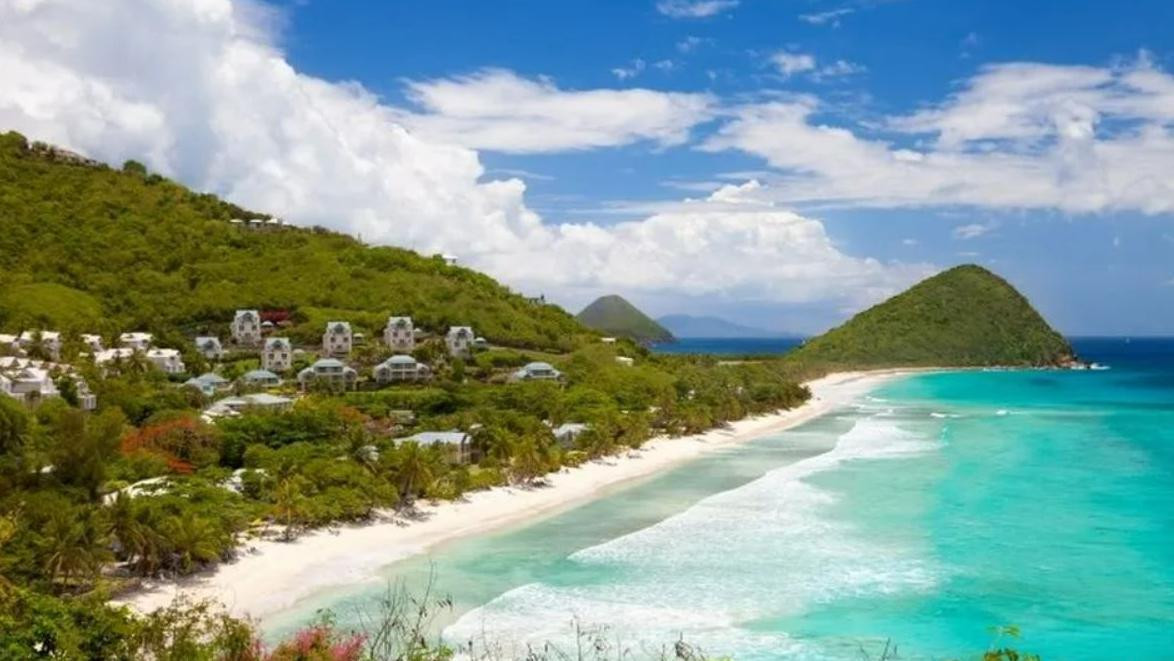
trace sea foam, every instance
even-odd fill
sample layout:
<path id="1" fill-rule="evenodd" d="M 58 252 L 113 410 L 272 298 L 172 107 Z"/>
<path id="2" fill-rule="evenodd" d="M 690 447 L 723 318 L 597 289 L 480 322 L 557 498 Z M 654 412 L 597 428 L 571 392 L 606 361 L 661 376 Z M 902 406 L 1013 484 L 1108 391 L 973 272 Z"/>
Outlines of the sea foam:
<path id="1" fill-rule="evenodd" d="M 572 554 L 569 559 L 581 574 L 599 576 L 599 580 L 566 585 L 530 584 L 514 589 L 464 616 L 444 632 L 453 642 L 475 640 L 487 630 L 496 638 L 518 644 L 554 641 L 570 645 L 575 621 L 586 627 L 605 627 L 611 640 L 671 643 L 685 631 L 688 639 L 709 651 L 763 649 L 787 649 L 800 656 L 799 643 L 782 634 L 754 632 L 745 623 L 797 614 L 811 605 L 847 597 L 930 589 L 935 583 L 936 570 L 915 551 L 864 538 L 849 525 L 828 514 L 838 495 L 811 483 L 806 479 L 853 461 L 897 458 L 932 451 L 937 444 L 876 415 L 857 420 L 830 451 L 774 470 L 739 488 L 710 496 L 686 510 L 646 528 Z"/>

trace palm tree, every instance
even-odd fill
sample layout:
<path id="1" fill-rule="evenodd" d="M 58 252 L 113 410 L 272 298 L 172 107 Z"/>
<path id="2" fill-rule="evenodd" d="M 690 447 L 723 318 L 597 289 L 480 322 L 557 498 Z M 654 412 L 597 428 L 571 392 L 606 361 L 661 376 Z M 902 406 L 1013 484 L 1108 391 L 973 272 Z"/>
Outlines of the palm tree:
<path id="1" fill-rule="evenodd" d="M 145 504 L 135 504 L 128 495 L 120 493 L 108 510 L 111 521 L 112 533 L 118 544 L 120 554 L 137 574 L 153 575 L 162 567 L 167 556 L 172 550 L 167 537 L 160 533 L 164 522 L 158 509 Z"/>
<path id="2" fill-rule="evenodd" d="M 512 445 L 512 469 L 515 478 L 524 483 L 529 483 L 542 474 L 544 465 L 544 458 L 542 450 L 535 438 L 528 434 L 518 438 Z"/>
<path id="3" fill-rule="evenodd" d="M 176 566 L 182 573 L 189 573 L 198 565 L 214 561 L 220 557 L 221 545 L 221 533 L 211 521 L 188 510 L 163 522 L 163 530 L 173 549 Z"/>
<path id="4" fill-rule="evenodd" d="M 282 521 L 284 525 L 283 538 L 286 542 L 292 540 L 296 531 L 295 524 L 301 521 L 306 514 L 306 493 L 309 484 L 301 475 L 291 474 L 280 479 L 274 491 L 274 504 L 272 509 L 274 517 Z"/>
<path id="5" fill-rule="evenodd" d="M 109 525 L 101 518 L 101 513 L 93 509 L 81 509 L 71 510 L 62 508 L 54 511 L 45 523 L 38 544 L 43 568 L 51 583 L 67 586 L 83 584 L 96 575 L 104 563 L 113 557 L 108 547 L 109 539 Z"/>
<path id="6" fill-rule="evenodd" d="M 401 499 L 410 504 L 417 491 L 423 491 L 425 486 L 432 481 L 434 474 L 432 463 L 424 449 L 417 442 L 409 441 L 402 444 L 398 450 L 397 481 L 399 486 Z"/>

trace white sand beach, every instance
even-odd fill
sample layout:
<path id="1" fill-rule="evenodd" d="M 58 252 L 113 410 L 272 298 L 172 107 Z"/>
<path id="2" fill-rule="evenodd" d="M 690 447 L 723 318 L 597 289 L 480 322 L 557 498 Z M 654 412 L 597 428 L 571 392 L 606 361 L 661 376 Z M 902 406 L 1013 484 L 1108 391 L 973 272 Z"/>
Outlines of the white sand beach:
<path id="1" fill-rule="evenodd" d="M 262 618 L 285 608 L 320 589 L 378 580 L 376 569 L 451 540 L 488 531 L 552 513 L 593 498 L 618 485 L 665 470 L 713 450 L 791 428 L 853 400 L 885 380 L 914 370 L 835 373 L 808 383 L 814 396 L 803 406 L 783 412 L 741 420 L 724 428 L 689 437 L 652 439 L 639 450 L 599 460 L 547 476 L 548 485 L 531 489 L 504 487 L 472 493 L 463 501 L 420 505 L 424 516 L 412 522 L 390 518 L 372 523 L 311 532 L 289 543 L 265 540 L 247 542 L 238 559 L 206 573 L 176 581 L 145 582 L 142 587 L 115 600 L 145 613 L 166 606 L 180 595 L 196 600 L 216 600 L 235 615 Z"/>

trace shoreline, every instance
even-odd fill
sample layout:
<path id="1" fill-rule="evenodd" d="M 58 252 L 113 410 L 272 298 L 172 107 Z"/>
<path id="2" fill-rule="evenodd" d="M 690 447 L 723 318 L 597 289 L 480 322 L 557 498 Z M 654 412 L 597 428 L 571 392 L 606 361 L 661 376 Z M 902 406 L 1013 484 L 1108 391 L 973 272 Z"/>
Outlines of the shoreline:
<path id="1" fill-rule="evenodd" d="M 649 477 L 709 453 L 791 428 L 830 412 L 890 379 L 933 369 L 890 369 L 835 373 L 805 383 L 812 391 L 811 399 L 794 409 L 743 419 L 704 433 L 685 437 L 653 437 L 638 450 L 607 457 L 547 475 L 547 485 L 533 488 L 499 487 L 467 494 L 466 499 L 419 505 L 422 516 L 416 520 L 393 517 L 311 531 L 288 543 L 274 540 L 246 540 L 234 562 L 220 564 L 206 572 L 176 580 L 144 580 L 140 586 L 110 601 L 145 613 L 170 605 L 177 597 L 218 602 L 233 615 L 263 619 L 288 608 L 319 590 L 382 580 L 376 573 L 380 568 L 461 538 L 486 533 L 563 511 L 639 479 Z"/>

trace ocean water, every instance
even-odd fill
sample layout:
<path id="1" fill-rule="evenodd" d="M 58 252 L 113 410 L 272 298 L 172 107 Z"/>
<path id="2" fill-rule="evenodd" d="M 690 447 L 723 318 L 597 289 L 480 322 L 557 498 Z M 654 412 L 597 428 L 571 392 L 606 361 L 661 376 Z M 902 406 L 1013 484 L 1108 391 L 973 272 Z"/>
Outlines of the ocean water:
<path id="1" fill-rule="evenodd" d="M 637 659 L 682 638 L 711 654 L 746 659 L 875 659 L 886 645 L 896 645 L 902 659 L 971 658 L 993 642 L 992 626 L 1015 625 L 1023 634 L 1013 645 L 1055 659 L 1174 659 L 1174 340 L 1081 340 L 1076 346 L 1083 355 L 1112 366 L 1108 371 L 1008 371 L 926 374 L 889 382 L 849 406 L 795 429 L 721 451 L 591 502 L 519 527 L 454 543 L 386 568 L 382 578 L 454 597 L 454 610 L 436 626 L 452 642 L 474 641 L 514 651 L 550 642 L 572 650 L 576 631 L 596 632 Z M 274 635 L 303 621 L 318 608 L 331 608 L 342 623 L 358 621 L 386 586 L 370 583 L 320 593 L 264 623 Z"/>
<path id="2" fill-rule="evenodd" d="M 681 354 L 746 355 L 781 354 L 800 345 L 803 339 L 786 337 L 772 337 L 768 338 L 681 338 L 671 343 L 654 344 L 651 348 L 656 353 Z"/>

